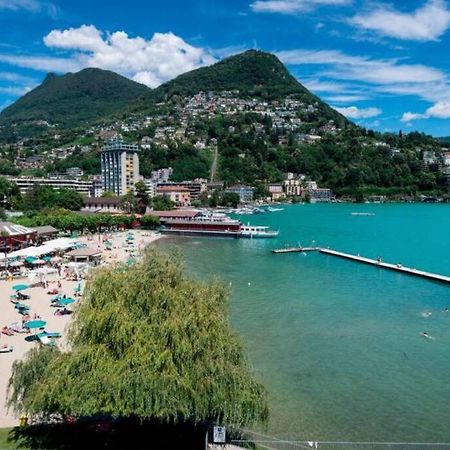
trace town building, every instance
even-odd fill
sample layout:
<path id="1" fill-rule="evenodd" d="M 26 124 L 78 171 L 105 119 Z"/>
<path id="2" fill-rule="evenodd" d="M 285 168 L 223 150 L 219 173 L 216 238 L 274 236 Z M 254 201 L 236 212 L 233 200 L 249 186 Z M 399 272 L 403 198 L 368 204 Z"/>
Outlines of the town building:
<path id="1" fill-rule="evenodd" d="M 29 246 L 29 245 L 36 240 L 36 231 L 20 225 L 15 224 L 8 222 L 0 222 L 0 252 L 6 254 L 13 250 L 19 249 L 25 246 Z"/>
<path id="2" fill-rule="evenodd" d="M 192 181 L 186 181 L 174 183 L 175 182 L 167 182 L 163 183 L 163 182 L 157 184 L 157 187 L 168 186 L 178 186 L 183 187 L 189 190 L 190 194 L 190 200 L 198 200 L 201 194 L 207 190 L 207 179 L 196 179 Z"/>
<path id="3" fill-rule="evenodd" d="M 267 187 L 268 190 L 273 201 L 276 201 L 280 199 L 285 197 L 284 186 L 282 183 L 270 183 Z"/>
<path id="4" fill-rule="evenodd" d="M 156 194 L 157 182 L 152 179 L 143 179 L 144 184 L 145 184 L 147 189 L 147 193 L 150 198 L 153 198 Z"/>
<path id="5" fill-rule="evenodd" d="M 139 159 L 138 155 L 139 149 L 138 145 L 124 143 L 120 138 L 110 140 L 102 149 L 101 154 L 101 165 L 102 187 L 104 192 L 108 191 L 120 196 L 122 196 L 133 190 L 136 183 L 140 180 L 139 171 Z"/>
<path id="6" fill-rule="evenodd" d="M 103 190 L 102 177 L 98 175 L 96 175 L 92 177 L 91 182 L 92 183 L 90 196 L 93 197 L 101 197 Z"/>
<path id="7" fill-rule="evenodd" d="M 84 181 L 77 179 L 71 179 L 64 177 L 47 178 L 31 177 L 8 177 L 9 181 L 16 183 L 20 190 L 21 194 L 25 194 L 37 184 L 50 187 L 57 190 L 60 189 L 70 189 L 80 193 L 81 194 L 87 196 L 91 196 L 92 185 L 92 181 Z"/>
<path id="8" fill-rule="evenodd" d="M 285 192 L 287 196 L 301 196 L 303 191 L 302 186 L 302 181 L 298 179 L 292 178 L 291 178 L 284 181 L 284 186 Z"/>
<path id="9" fill-rule="evenodd" d="M 167 168 L 164 168 L 154 171 L 151 172 L 151 179 L 158 182 L 167 182 L 170 178 L 174 170 L 170 167 Z"/>
<path id="10" fill-rule="evenodd" d="M 330 202 L 332 198 L 332 192 L 330 189 L 326 188 L 317 188 L 315 189 L 308 190 L 309 193 L 310 191 L 311 199 L 312 200 L 316 202 Z"/>
<path id="11" fill-rule="evenodd" d="M 234 185 L 234 186 L 227 187 L 226 192 L 230 192 L 235 193 L 239 195 L 240 201 L 242 203 L 247 203 L 253 201 L 254 192 L 255 188 L 251 186 L 243 185 Z"/>
<path id="12" fill-rule="evenodd" d="M 98 198 L 92 197 L 86 197 L 82 200 L 84 201 L 84 206 L 81 210 L 85 212 L 98 213 L 122 213 L 121 204 L 121 199 L 117 197 L 102 197 Z"/>
<path id="13" fill-rule="evenodd" d="M 190 197 L 190 191 L 185 187 L 178 185 L 166 185 L 164 186 L 158 186 L 156 189 L 156 195 L 162 195 L 167 196 L 178 206 L 189 206 L 191 198 Z"/>

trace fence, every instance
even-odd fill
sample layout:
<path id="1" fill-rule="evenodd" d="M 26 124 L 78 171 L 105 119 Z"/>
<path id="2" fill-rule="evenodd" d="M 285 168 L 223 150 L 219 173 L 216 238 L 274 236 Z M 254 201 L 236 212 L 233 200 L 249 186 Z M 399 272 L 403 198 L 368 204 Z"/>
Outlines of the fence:
<path id="1" fill-rule="evenodd" d="M 234 439 L 229 443 L 239 448 L 257 450 L 310 450 L 314 449 L 323 450 L 415 450 L 450 450 L 450 443 L 418 443 L 396 442 L 342 442 L 320 441 L 298 441 L 284 440 L 247 430 L 242 430 L 242 437 L 239 439 Z"/>

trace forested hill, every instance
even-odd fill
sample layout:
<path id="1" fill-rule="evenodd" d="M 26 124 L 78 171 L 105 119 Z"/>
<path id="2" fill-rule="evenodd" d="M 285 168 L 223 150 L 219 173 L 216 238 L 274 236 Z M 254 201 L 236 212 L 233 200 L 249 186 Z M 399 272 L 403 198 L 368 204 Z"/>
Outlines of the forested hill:
<path id="1" fill-rule="evenodd" d="M 339 126 L 343 127 L 349 123 L 347 119 L 318 98 L 302 85 L 291 75 L 284 65 L 275 55 L 266 52 L 250 50 L 243 53 L 229 57 L 215 64 L 185 73 L 151 91 L 135 103 L 136 110 L 144 111 L 153 106 L 155 102 L 167 101 L 174 97 L 181 97 L 191 96 L 201 92 L 216 91 L 236 91 L 238 97 L 245 98 L 255 97 L 270 100 L 280 100 L 289 95 L 293 95 L 306 104 L 316 105 L 320 115 L 325 119 L 332 120 Z"/>
<path id="2" fill-rule="evenodd" d="M 43 83 L 22 97 L 0 113 L 0 125 L 38 121 L 44 121 L 52 125 L 57 124 L 64 128 L 75 127 L 108 117 L 121 111 L 132 102 L 149 91 L 147 87 L 119 75 L 113 72 L 94 68 L 88 68 L 76 73 L 70 73 L 60 76 L 53 74 L 48 74 Z"/>

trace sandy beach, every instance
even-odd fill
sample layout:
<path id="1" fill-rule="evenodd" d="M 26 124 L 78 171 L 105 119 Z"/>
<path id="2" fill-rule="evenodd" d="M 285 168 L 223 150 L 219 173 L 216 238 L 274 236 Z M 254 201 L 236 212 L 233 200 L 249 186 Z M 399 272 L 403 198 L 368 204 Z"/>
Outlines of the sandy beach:
<path id="1" fill-rule="evenodd" d="M 60 278 L 58 274 L 51 274 L 46 278 L 50 282 L 48 289 L 41 286 L 31 287 L 23 292 L 30 295 L 30 299 L 22 302 L 30 307 L 29 313 L 32 318 L 36 315 L 46 322 L 45 330 L 49 332 L 58 332 L 62 334 L 62 338 L 56 339 L 58 346 L 63 347 L 65 335 L 72 315 L 55 315 L 56 308 L 51 305 L 51 298 L 55 296 L 48 294 L 49 289 L 56 288 L 58 279 L 62 283 L 58 294 L 77 299 L 72 305 L 68 306 L 68 310 L 74 310 L 82 300 L 82 296 L 74 296 L 74 288 L 81 283 L 81 289 L 84 285 L 84 280 L 76 281 Z M 5 345 L 13 347 L 13 352 L 0 353 L 0 428 L 18 425 L 18 419 L 11 411 L 7 411 L 5 404 L 7 388 L 14 361 L 21 359 L 33 346 L 43 345 L 37 341 L 26 340 L 34 335 L 35 331 L 27 333 L 15 333 L 11 336 L 0 334 L 0 348 Z M 112 233 L 110 239 L 112 246 L 111 250 L 106 250 L 97 237 L 82 237 L 78 240 L 86 244 L 90 247 L 101 249 L 102 255 L 102 265 L 119 261 L 125 261 L 129 258 L 128 247 L 126 243 L 127 232 Z M 0 328 L 22 321 L 22 317 L 17 311 L 14 304 L 10 301 L 10 297 L 14 292 L 11 286 L 23 283 L 28 284 L 28 278 L 16 278 L 12 281 L 0 280 Z M 145 230 L 132 230 L 137 257 L 145 247 L 161 237 L 158 233 Z"/>

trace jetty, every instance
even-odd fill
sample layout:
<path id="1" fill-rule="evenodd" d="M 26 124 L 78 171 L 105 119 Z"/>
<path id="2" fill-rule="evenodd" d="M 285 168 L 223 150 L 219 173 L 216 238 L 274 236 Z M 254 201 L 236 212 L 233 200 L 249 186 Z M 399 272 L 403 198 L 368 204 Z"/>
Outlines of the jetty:
<path id="1" fill-rule="evenodd" d="M 400 264 L 394 264 L 381 261 L 381 259 L 372 259 L 360 256 L 337 251 L 328 248 L 316 247 L 290 247 L 292 248 L 277 249 L 273 250 L 273 253 L 283 253 L 306 252 L 310 252 L 315 251 L 319 253 L 357 262 L 378 267 L 385 269 L 402 273 L 413 276 L 424 278 L 433 281 L 443 283 L 450 284 L 450 276 L 446 276 L 430 272 L 419 270 L 415 268 L 406 267 Z"/>

